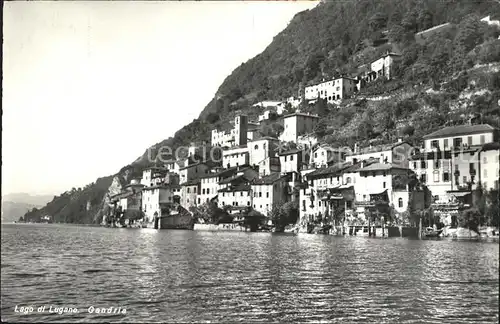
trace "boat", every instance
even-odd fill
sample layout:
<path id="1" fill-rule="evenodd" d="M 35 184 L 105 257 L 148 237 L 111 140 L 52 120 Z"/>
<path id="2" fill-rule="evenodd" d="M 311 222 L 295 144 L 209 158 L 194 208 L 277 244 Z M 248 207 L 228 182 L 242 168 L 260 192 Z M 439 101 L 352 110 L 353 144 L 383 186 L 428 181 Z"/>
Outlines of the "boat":
<path id="1" fill-rule="evenodd" d="M 428 227 L 424 229 L 423 233 L 422 233 L 424 237 L 439 237 L 441 234 L 443 230 L 444 229 L 439 229 L 439 230 L 432 227 Z"/>

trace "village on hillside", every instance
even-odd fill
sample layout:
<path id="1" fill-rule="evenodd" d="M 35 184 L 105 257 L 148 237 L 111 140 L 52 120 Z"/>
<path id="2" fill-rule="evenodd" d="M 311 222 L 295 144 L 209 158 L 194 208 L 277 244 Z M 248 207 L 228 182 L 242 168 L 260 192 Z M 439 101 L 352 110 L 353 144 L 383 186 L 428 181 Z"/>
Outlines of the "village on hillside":
<path id="1" fill-rule="evenodd" d="M 390 79 L 393 70 L 402 57 L 398 53 L 387 52 L 376 60 L 359 68 L 360 73 L 355 76 L 344 75 L 299 89 L 298 96 L 282 100 L 263 101 L 253 105 L 263 108 L 263 113 L 253 122 L 244 114 L 237 115 L 230 130 L 212 129 L 210 143 L 192 144 L 187 158 L 169 160 L 143 170 L 142 178 L 135 178 L 119 193 L 109 197 L 109 211 L 102 223 L 108 226 L 129 226 L 158 228 L 183 228 L 209 230 L 268 231 L 282 231 L 363 235 L 403 235 L 404 229 L 426 228 L 430 231 L 456 229 L 465 224 L 459 219 L 468 219 L 468 227 L 477 229 L 482 225 L 496 225 L 491 218 L 489 191 L 499 189 L 499 163 L 500 149 L 498 129 L 486 124 L 468 124 L 445 127 L 424 136 L 423 146 L 414 147 L 402 137 L 389 144 L 364 147 L 333 147 L 318 140 L 314 131 L 321 117 L 300 109 L 304 101 L 311 105 L 321 98 L 332 105 L 348 98 L 355 98 L 364 86 L 381 78 Z M 259 133 L 259 126 L 273 118 L 279 118 L 283 123 L 283 130 L 277 137 L 263 136 Z M 215 159 L 199 152 L 206 147 L 222 149 L 222 157 Z M 424 31 L 417 36 L 425 38 Z M 431 33 L 436 27 L 426 32 Z"/>

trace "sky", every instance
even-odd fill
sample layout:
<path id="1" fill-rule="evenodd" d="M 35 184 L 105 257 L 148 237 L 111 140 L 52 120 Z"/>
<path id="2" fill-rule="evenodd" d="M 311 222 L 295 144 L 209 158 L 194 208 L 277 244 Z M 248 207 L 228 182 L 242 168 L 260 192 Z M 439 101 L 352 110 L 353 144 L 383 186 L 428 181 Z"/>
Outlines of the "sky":
<path id="1" fill-rule="evenodd" d="M 239 65 L 263 51 L 277 33 L 285 28 L 296 13 L 312 8 L 318 3 L 313 1 L 249 2 L 134 2 L 130 1 L 12 2 L 4 2 L 3 19 L 3 48 L 2 193 L 57 194 L 75 187 L 82 187 L 102 176 L 114 174 L 141 155 L 148 147 L 173 135 L 176 131 L 196 118 L 213 96 L 224 79 Z"/>

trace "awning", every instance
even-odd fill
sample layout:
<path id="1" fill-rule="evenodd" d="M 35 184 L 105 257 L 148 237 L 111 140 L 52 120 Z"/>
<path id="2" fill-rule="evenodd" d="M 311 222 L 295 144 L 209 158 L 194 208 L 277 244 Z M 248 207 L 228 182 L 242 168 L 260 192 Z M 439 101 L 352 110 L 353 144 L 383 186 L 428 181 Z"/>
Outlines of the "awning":
<path id="1" fill-rule="evenodd" d="M 451 194 L 456 197 L 458 198 L 459 197 L 464 197 L 471 194 L 471 192 L 452 192 Z"/>

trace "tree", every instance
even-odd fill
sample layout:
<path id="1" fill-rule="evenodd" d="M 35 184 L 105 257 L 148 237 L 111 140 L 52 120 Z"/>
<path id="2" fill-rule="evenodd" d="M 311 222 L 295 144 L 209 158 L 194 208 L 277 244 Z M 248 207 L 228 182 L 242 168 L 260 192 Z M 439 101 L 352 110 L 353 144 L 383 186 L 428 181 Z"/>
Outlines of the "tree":
<path id="1" fill-rule="evenodd" d="M 325 99 L 318 98 L 315 104 L 315 111 L 317 115 L 321 117 L 326 115 L 328 113 L 327 106 L 327 100 Z"/>
<path id="2" fill-rule="evenodd" d="M 320 120 L 316 125 L 314 129 L 314 131 L 316 135 L 318 138 L 323 138 L 321 137 L 325 136 L 327 128 L 327 123 L 325 119 L 320 119 Z"/>

